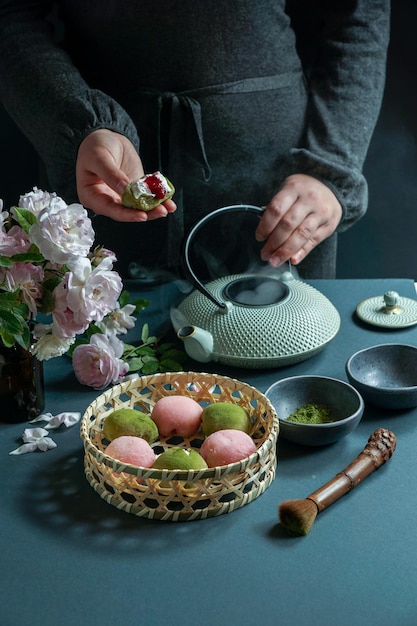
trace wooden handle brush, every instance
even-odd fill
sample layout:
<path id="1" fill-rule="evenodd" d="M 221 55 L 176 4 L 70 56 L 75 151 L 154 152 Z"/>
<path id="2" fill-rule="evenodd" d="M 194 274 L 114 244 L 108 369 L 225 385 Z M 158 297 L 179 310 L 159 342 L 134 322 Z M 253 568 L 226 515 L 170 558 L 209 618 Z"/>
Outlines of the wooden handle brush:
<path id="1" fill-rule="evenodd" d="M 322 511 L 351 490 L 371 473 L 391 458 L 396 446 L 396 436 L 391 431 L 380 428 L 369 437 L 368 442 L 364 449 L 352 463 L 330 481 L 303 500 L 290 500 L 282 502 L 279 506 L 279 518 L 282 526 L 297 534 L 307 535 L 311 528 L 318 513 Z"/>

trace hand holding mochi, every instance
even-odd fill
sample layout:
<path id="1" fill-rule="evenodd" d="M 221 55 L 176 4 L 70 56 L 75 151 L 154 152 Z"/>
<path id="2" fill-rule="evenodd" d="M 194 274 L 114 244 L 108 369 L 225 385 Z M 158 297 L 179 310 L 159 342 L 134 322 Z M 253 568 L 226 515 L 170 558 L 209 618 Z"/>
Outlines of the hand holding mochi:
<path id="1" fill-rule="evenodd" d="M 135 436 L 121 436 L 114 439 L 106 448 L 105 453 L 113 458 L 118 460 L 121 462 L 141 467 L 150 468 L 153 464 L 155 462 L 156 456 L 153 449 L 145 439 Z"/>
<path id="2" fill-rule="evenodd" d="M 183 437 L 188 437 L 192 436 L 199 430 L 201 422 L 202 407 L 194 400 L 186 396 L 174 395 L 161 397 L 156 403 L 152 411 L 151 416 L 157 427 L 160 434 L 166 437 L 177 435 Z"/>
<path id="3" fill-rule="evenodd" d="M 256 451 L 256 446 L 252 438 L 246 433 L 242 431 L 234 429 L 219 430 L 213 433 L 206 438 L 200 448 L 200 453 L 207 463 L 209 467 L 221 466 L 240 461 L 246 458 Z"/>

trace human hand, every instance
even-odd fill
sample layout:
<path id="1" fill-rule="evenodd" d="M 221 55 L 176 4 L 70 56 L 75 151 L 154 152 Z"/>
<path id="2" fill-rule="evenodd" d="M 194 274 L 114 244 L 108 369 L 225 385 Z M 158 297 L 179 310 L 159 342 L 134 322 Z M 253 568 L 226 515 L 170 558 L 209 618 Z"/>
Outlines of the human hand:
<path id="1" fill-rule="evenodd" d="M 80 202 L 86 207 L 98 214 L 104 215 L 117 221 L 126 222 L 141 222 L 163 217 L 177 209 L 174 200 L 169 200 L 149 212 L 123 207 L 121 196 L 127 184 L 142 177 L 144 173 L 142 162 L 133 145 L 128 138 L 116 132 L 106 129 L 99 129 L 90 133 L 81 143 L 78 152 L 76 166 L 77 191 Z"/>
<path id="2" fill-rule="evenodd" d="M 342 216 L 342 207 L 333 192 L 319 180 L 305 174 L 295 174 L 287 178 L 280 189 L 266 207 L 255 234 L 258 241 L 266 241 L 260 253 L 262 260 L 267 261 L 274 267 L 278 267 L 288 260 L 295 265 L 301 262 L 315 246 L 331 235 L 336 229 Z"/>

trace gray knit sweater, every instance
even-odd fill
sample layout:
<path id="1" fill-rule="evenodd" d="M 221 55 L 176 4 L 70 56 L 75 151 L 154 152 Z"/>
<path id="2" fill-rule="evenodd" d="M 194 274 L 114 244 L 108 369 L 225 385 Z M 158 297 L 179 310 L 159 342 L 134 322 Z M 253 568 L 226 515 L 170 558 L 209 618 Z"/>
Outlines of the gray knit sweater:
<path id="1" fill-rule="evenodd" d="M 50 188 L 69 201 L 76 201 L 75 162 L 80 141 L 95 128 L 109 128 L 128 136 L 140 153 L 146 171 L 163 170 L 176 184 L 178 211 L 165 220 L 137 226 L 117 224 L 105 218 L 94 218 L 99 240 L 118 252 L 124 272 L 130 259 L 149 266 L 172 266 L 178 262 L 179 242 L 184 233 L 201 216 L 223 205 L 243 203 L 265 205 L 287 175 L 295 172 L 313 175 L 332 188 L 343 206 L 343 217 L 339 230 L 344 230 L 362 216 L 367 206 L 367 187 L 361 171 L 382 101 L 389 28 L 389 0 L 153 0 L 116 0 L 62 0 L 55 3 L 46 1 L 0 0 L 0 97 L 4 106 L 37 150 L 47 170 Z M 335 269 L 335 237 L 314 251 L 304 263 L 304 275 L 312 277 L 331 277 Z M 60 21 L 47 17 L 54 5 L 58 8 Z"/>

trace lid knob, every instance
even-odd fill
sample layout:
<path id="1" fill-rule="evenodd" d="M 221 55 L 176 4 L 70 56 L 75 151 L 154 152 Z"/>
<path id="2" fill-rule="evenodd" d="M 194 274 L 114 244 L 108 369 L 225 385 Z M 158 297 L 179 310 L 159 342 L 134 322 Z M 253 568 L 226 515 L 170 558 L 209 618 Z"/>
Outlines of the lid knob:
<path id="1" fill-rule="evenodd" d="M 389 290 L 383 295 L 385 306 L 380 310 L 385 314 L 398 314 L 402 312 L 403 308 L 399 304 L 399 294 L 395 291 Z"/>

